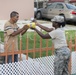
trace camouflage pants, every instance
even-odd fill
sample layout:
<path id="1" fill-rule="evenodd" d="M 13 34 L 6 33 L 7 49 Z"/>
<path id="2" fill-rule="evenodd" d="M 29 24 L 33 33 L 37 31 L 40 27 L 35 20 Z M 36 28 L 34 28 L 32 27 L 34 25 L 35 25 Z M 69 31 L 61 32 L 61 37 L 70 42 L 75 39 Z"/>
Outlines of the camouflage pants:
<path id="1" fill-rule="evenodd" d="M 54 75 L 69 75 L 68 66 L 69 61 L 71 53 L 70 55 L 70 51 L 69 48 L 65 47 L 63 47 L 55 50 L 55 54 L 54 67 Z"/>

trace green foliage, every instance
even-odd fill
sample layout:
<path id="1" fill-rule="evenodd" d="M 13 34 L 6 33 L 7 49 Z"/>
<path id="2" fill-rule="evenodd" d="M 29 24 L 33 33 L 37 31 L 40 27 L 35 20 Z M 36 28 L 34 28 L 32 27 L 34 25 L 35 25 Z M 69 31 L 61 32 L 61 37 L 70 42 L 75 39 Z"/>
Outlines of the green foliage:
<path id="1" fill-rule="evenodd" d="M 72 42 L 75 43 L 75 42 L 76 30 L 69 30 L 68 32 L 68 29 L 65 33 L 66 37 L 68 41 L 72 38 Z"/>
<path id="2" fill-rule="evenodd" d="M 4 32 L 0 31 L 0 36 L 1 42 L 4 42 Z"/>

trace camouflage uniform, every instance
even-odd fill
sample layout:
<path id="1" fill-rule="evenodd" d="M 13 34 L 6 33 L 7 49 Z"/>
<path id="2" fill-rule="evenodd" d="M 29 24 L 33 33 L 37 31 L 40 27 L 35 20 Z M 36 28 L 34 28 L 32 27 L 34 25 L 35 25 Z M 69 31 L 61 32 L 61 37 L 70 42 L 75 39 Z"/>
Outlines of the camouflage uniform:
<path id="1" fill-rule="evenodd" d="M 69 48 L 65 47 L 63 47 L 55 50 L 55 54 L 54 67 L 54 75 L 69 75 L 68 68 L 68 64 L 70 57 L 71 53 L 70 55 L 70 51 Z"/>

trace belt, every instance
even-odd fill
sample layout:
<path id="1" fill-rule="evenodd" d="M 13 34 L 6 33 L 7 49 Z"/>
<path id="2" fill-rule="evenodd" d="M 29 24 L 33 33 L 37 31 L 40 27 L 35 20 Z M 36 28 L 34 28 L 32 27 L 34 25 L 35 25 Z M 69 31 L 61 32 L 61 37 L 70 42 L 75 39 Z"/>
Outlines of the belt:
<path id="1" fill-rule="evenodd" d="M 58 50 L 64 47 L 68 47 L 67 46 L 63 46 L 59 48 L 54 49 L 57 50 Z"/>

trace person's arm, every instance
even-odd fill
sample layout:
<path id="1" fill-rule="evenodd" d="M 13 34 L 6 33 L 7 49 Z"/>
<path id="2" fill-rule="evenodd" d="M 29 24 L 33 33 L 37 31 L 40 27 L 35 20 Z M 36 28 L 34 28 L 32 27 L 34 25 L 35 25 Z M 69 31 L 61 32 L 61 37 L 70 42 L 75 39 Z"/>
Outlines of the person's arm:
<path id="1" fill-rule="evenodd" d="M 35 24 L 40 27 L 42 29 L 48 32 L 50 32 L 55 29 L 53 28 L 49 28 L 41 25 L 37 23 Z"/>
<path id="2" fill-rule="evenodd" d="M 29 29 L 26 29 L 22 31 L 21 34 L 22 35 Z"/>
<path id="3" fill-rule="evenodd" d="M 51 38 L 49 34 L 45 34 L 41 33 L 38 29 L 35 28 L 34 30 L 38 33 L 38 35 L 42 37 L 44 39 L 50 39 Z"/>
<path id="4" fill-rule="evenodd" d="M 26 32 L 29 27 L 26 25 L 24 26 L 22 26 L 24 27 L 16 31 L 9 35 L 11 36 L 15 36 L 21 33 L 22 36 L 25 32 Z"/>
<path id="5" fill-rule="evenodd" d="M 50 32 L 55 29 L 53 28 L 49 28 L 41 25 L 35 20 L 37 19 L 33 19 L 32 22 L 35 22 L 36 26 L 37 26 L 46 31 L 46 32 Z"/>

